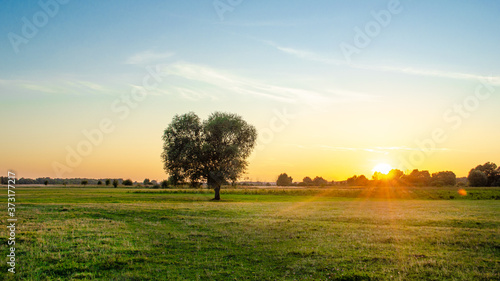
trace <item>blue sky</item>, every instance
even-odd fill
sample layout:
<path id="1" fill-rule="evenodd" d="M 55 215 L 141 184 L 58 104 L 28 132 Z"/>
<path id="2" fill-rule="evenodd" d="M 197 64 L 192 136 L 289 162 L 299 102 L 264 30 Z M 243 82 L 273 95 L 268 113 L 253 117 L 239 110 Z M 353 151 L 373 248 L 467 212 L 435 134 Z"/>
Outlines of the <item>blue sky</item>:
<path id="1" fill-rule="evenodd" d="M 462 177 L 472 166 L 500 158 L 500 151 L 492 142 L 469 139 L 472 134 L 491 135 L 491 128 L 498 127 L 500 39 L 500 2 L 494 1 L 243 1 L 219 18 L 212 1 L 70 1 L 66 4 L 59 4 L 57 13 L 15 52 L 8 35 L 14 33 L 22 37 L 23 17 L 32 22 L 35 15 L 43 10 L 37 1 L 2 1 L 0 53 L 0 97 L 4 108 L 1 113 L 10 134 L 0 149 L 6 160 L 1 168 L 22 170 L 27 176 L 55 176 L 53 162 L 65 164 L 66 146 L 76 146 L 83 138 L 81 130 L 95 128 L 103 118 L 111 118 L 117 127 L 83 161 L 63 176 L 158 178 L 164 177 L 159 156 L 161 152 L 161 133 L 174 115 L 194 111 L 204 118 L 211 112 L 218 110 L 238 113 L 264 133 L 276 111 L 286 110 L 295 116 L 284 129 L 274 133 L 271 141 L 263 141 L 250 163 L 248 178 L 270 180 L 282 171 L 294 171 L 295 177 L 322 175 L 330 179 L 342 179 L 350 173 L 370 173 L 372 167 L 380 161 L 399 167 L 399 157 L 415 148 L 415 140 L 424 138 L 436 127 L 450 127 L 441 117 L 447 110 L 473 93 L 479 82 L 490 77 L 488 84 L 497 90 L 456 130 L 449 130 L 449 139 L 417 168 L 434 170 L 453 169 Z M 148 68 L 157 66 L 167 73 L 159 84 L 123 121 L 110 109 L 113 102 L 140 86 Z M 399 11 L 369 39 L 369 43 L 347 61 L 340 44 L 354 45 L 357 28 L 364 30 L 382 10 L 387 12 L 390 5 L 396 5 Z M 24 162 L 32 154 L 41 155 L 33 164 Z M 452 159 L 458 155 L 472 162 L 458 163 Z M 104 166 L 116 163 L 116 168 L 105 170 Z"/>

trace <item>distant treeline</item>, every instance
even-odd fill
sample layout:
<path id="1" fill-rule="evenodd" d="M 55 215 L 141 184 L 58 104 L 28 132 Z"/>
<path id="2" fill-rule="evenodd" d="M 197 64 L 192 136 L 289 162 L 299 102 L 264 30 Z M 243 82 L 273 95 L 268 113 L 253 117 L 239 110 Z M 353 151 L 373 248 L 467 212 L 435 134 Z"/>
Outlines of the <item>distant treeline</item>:
<path id="1" fill-rule="evenodd" d="M 420 171 L 415 169 L 407 175 L 402 170 L 394 169 L 387 174 L 383 174 L 379 172 L 375 172 L 370 180 L 364 175 L 355 175 L 344 181 L 327 181 L 322 177 L 316 176 L 313 180 L 309 177 L 303 178 L 302 182 L 293 182 L 293 178 L 284 173 L 280 174 L 276 182 L 277 186 L 330 186 L 335 185 L 358 186 L 445 186 L 466 185 L 477 187 L 482 186 L 487 187 L 500 186 L 500 168 L 494 163 L 488 162 L 483 165 L 479 165 L 470 170 L 468 177 L 461 178 L 457 178 L 454 172 L 450 171 L 443 171 L 430 174 L 427 170 Z"/>
<path id="2" fill-rule="evenodd" d="M 67 179 L 57 178 L 44 177 L 40 178 L 33 179 L 29 178 L 22 178 L 16 179 L 15 184 L 38 184 L 45 185 L 49 184 L 54 185 L 79 185 L 83 184 L 96 185 L 100 182 L 104 184 L 108 181 L 111 183 L 116 180 L 120 185 L 126 180 L 120 179 L 116 179 L 110 178 L 102 179 L 80 178 L 71 178 Z M 1 184 L 8 184 L 8 178 L 6 177 L 0 177 Z"/>

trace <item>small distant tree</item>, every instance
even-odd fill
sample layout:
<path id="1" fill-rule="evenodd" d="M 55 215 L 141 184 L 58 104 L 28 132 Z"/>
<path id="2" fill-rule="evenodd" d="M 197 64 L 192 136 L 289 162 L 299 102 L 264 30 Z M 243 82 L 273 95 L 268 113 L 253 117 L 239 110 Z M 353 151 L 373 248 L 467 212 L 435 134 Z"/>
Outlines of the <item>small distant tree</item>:
<path id="1" fill-rule="evenodd" d="M 355 180 L 357 186 L 364 186 L 368 185 L 369 181 L 366 177 L 365 175 L 361 175 L 356 178 L 356 182 Z"/>
<path id="2" fill-rule="evenodd" d="M 81 183 L 81 185 L 86 186 L 88 183 L 88 181 L 86 180 L 82 180 Z"/>
<path id="3" fill-rule="evenodd" d="M 106 179 L 105 184 L 107 186 L 109 186 L 111 184 L 111 180 L 110 179 Z"/>
<path id="4" fill-rule="evenodd" d="M 147 178 L 145 178 L 143 182 L 144 185 L 147 186 L 145 185 L 150 185 L 151 183 L 149 179 Z"/>
<path id="5" fill-rule="evenodd" d="M 364 186 L 368 185 L 369 181 L 364 175 L 360 175 L 360 176 L 355 175 L 352 177 L 347 179 L 346 183 L 350 186 Z"/>
<path id="6" fill-rule="evenodd" d="M 497 176 L 496 177 L 495 181 L 493 182 L 492 186 L 498 186 L 496 187 L 500 186 L 500 167 L 498 167 L 496 171 Z"/>
<path id="7" fill-rule="evenodd" d="M 499 179 L 500 181 L 500 174 L 496 164 L 491 162 L 484 163 L 486 164 L 476 166 L 474 169 L 482 172 L 486 175 L 487 179 L 487 183 L 482 186 L 494 186 Z"/>
<path id="8" fill-rule="evenodd" d="M 313 181 L 314 185 L 319 186 L 323 186 L 327 184 L 328 182 L 328 181 L 321 177 L 316 176 Z"/>
<path id="9" fill-rule="evenodd" d="M 112 184 L 114 184 L 112 185 L 116 188 L 118 185 L 118 180 L 114 179 Z"/>
<path id="10" fill-rule="evenodd" d="M 100 179 L 97 183 L 97 185 L 102 185 L 102 181 Z"/>
<path id="11" fill-rule="evenodd" d="M 347 179 L 346 181 L 347 185 L 351 186 L 355 186 L 356 185 L 356 181 L 357 175 L 354 175 L 354 176 Z"/>
<path id="12" fill-rule="evenodd" d="M 45 186 L 49 185 L 48 184 L 48 180 L 45 180 L 44 183 Z"/>
<path id="13" fill-rule="evenodd" d="M 64 188 L 65 186 L 66 188 L 67 182 L 68 181 L 63 181 Z"/>
<path id="14" fill-rule="evenodd" d="M 448 186 L 455 186 L 456 184 L 456 174 L 451 171 L 441 171 L 443 172 L 434 173 L 432 174 L 431 181 L 432 185 L 436 185 L 437 186 L 441 185 Z"/>
<path id="15" fill-rule="evenodd" d="M 399 180 L 404 174 L 404 172 L 398 169 L 391 169 L 387 175 L 388 179 L 392 180 L 399 181 Z"/>
<path id="16" fill-rule="evenodd" d="M 128 179 L 124 180 L 122 184 L 125 186 L 131 186 L 133 185 L 133 181 L 131 179 Z"/>
<path id="17" fill-rule="evenodd" d="M 283 173 L 279 175 L 276 183 L 278 187 L 279 186 L 289 186 L 291 185 L 293 181 L 292 177 L 290 177 L 285 173 Z"/>
<path id="18" fill-rule="evenodd" d="M 302 181 L 304 185 L 309 186 L 313 185 L 313 181 L 310 177 L 306 176 L 307 177 L 304 177 Z"/>
<path id="19" fill-rule="evenodd" d="M 477 187 L 486 186 L 488 182 L 488 178 L 485 172 L 482 171 L 477 169 L 472 169 L 469 173 L 468 177 L 469 185 L 475 187 Z"/>
<path id="20" fill-rule="evenodd" d="M 418 186 L 424 186 L 430 184 L 431 178 L 430 174 L 427 170 L 419 171 L 418 169 L 414 169 L 409 175 L 405 175 L 402 180 L 404 180 L 411 185 Z"/>

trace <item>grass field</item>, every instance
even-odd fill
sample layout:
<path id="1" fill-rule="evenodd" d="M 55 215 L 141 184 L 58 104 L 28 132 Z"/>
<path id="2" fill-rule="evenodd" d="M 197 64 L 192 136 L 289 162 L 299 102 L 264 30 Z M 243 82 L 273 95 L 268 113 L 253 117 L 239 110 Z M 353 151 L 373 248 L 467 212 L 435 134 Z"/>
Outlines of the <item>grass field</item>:
<path id="1" fill-rule="evenodd" d="M 19 187 L 16 196 L 16 211 L 19 219 L 16 234 L 16 274 L 7 273 L 7 259 L 8 249 L 5 230 L 1 238 L 3 262 L 0 267 L 0 279 L 5 280 L 251 280 L 500 280 L 500 199 L 500 190 L 489 188 L 470 189 L 465 197 L 458 196 L 455 188 L 429 188 L 411 189 L 395 188 L 355 189 L 344 188 L 290 189 L 244 189 L 222 190 L 220 202 L 209 201 L 214 195 L 208 190 L 148 190 L 103 188 Z M 6 225 L 7 207 L 1 214 L 2 222 Z M 2 200 L 7 203 L 5 194 Z"/>

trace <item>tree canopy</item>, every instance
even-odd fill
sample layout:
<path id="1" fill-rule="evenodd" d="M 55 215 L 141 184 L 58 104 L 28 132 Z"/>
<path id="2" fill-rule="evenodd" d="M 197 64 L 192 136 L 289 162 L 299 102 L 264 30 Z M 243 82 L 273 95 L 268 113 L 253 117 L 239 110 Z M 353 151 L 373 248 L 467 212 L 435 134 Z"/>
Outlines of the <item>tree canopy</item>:
<path id="1" fill-rule="evenodd" d="M 207 120 L 202 121 L 193 111 L 182 115 L 176 115 L 169 126 L 164 130 L 162 159 L 164 163 L 164 169 L 170 176 L 169 180 L 175 184 L 187 180 L 193 185 L 198 185 L 200 181 L 206 180 L 208 186 L 215 189 L 215 200 L 220 200 L 220 186 L 230 181 L 235 181 L 243 173 L 247 166 L 246 158 L 250 155 L 256 143 L 257 133 L 255 127 L 249 124 L 238 115 L 230 113 L 216 112 L 210 115 Z"/>

